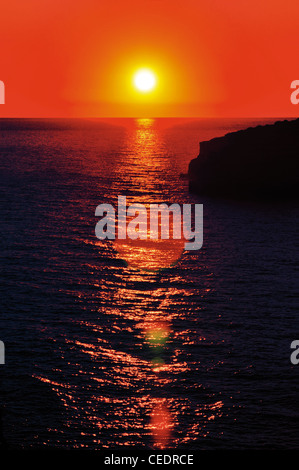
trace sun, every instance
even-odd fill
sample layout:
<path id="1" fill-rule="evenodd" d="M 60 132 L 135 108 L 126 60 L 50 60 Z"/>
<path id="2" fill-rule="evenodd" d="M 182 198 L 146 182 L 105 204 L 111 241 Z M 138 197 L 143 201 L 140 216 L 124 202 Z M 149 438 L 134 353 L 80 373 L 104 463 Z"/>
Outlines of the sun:
<path id="1" fill-rule="evenodd" d="M 142 92 L 148 92 L 154 89 L 156 85 L 157 80 L 155 75 L 151 70 L 147 69 L 140 69 L 135 73 L 134 78 L 134 84 L 137 89 L 138 90 Z"/>

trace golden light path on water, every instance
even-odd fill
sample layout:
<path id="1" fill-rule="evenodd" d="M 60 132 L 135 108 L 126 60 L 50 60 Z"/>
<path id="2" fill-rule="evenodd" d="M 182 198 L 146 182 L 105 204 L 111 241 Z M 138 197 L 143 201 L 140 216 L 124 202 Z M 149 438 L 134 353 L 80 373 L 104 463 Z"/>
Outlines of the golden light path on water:
<path id="1" fill-rule="evenodd" d="M 127 265 L 118 268 L 112 278 L 106 277 L 90 280 L 98 289 L 98 321 L 77 321 L 78 325 L 87 331 L 96 333 L 96 340 L 93 344 L 80 338 L 74 339 L 64 338 L 66 346 L 88 356 L 95 365 L 93 370 L 85 371 L 80 363 L 72 364 L 74 377 L 85 377 L 88 373 L 95 388 L 90 386 L 87 408 L 83 408 L 78 397 L 80 385 L 73 387 L 46 377 L 35 376 L 40 380 L 50 385 L 66 407 L 83 421 L 103 432 L 117 432 L 117 437 L 109 444 L 102 442 L 95 431 L 92 441 L 104 447 L 142 445 L 145 436 L 151 436 L 152 447 L 162 449 L 176 447 L 205 436 L 207 423 L 222 414 L 223 402 L 211 394 L 209 403 L 191 400 L 192 394 L 198 394 L 202 387 L 200 381 L 190 384 L 187 396 L 172 396 L 168 389 L 178 378 L 191 371 L 187 356 L 177 344 L 186 345 L 198 344 L 205 339 L 196 326 L 182 330 L 173 329 L 173 321 L 180 319 L 180 299 L 193 295 L 192 288 L 185 289 L 172 267 L 179 263 L 184 252 L 184 240 L 127 240 L 117 240 L 113 243 L 114 257 L 125 261 Z M 116 171 L 123 175 L 122 184 L 130 182 L 126 167 L 135 169 L 133 177 L 135 193 L 128 196 L 126 204 L 141 203 L 148 207 L 150 197 L 144 190 L 149 187 L 158 198 L 159 188 L 155 179 L 156 171 L 168 171 L 167 161 L 159 156 L 165 152 L 151 119 L 137 120 L 137 128 L 128 144 L 128 150 Z M 129 348 L 127 343 L 111 344 L 105 335 L 108 331 L 116 338 L 122 334 L 132 343 Z M 164 269 L 168 269 L 169 282 L 167 287 L 160 285 L 160 276 Z M 189 425 L 180 425 L 186 413 L 191 416 Z M 96 240 L 94 244 L 100 252 L 103 248 L 103 242 Z M 95 276 L 98 268 L 96 264 L 89 269 Z M 105 319 L 110 317 L 111 321 L 104 327 Z M 140 355 L 139 351 L 146 351 L 145 357 Z M 74 447 L 85 447 L 75 442 Z M 98 410 L 107 410 L 99 416 Z M 181 287 L 170 287 L 177 283 Z"/>
<path id="2" fill-rule="evenodd" d="M 157 241 L 150 238 L 151 233 L 149 215 L 148 214 L 147 240 L 116 240 L 114 245 L 120 257 L 125 260 L 129 268 L 135 268 L 140 271 L 141 277 L 143 271 L 157 272 L 175 265 L 179 260 L 184 251 L 184 239 L 175 239 L 170 235 L 173 235 L 173 217 L 169 220 L 170 236 L 168 240 L 161 240 L 161 218 L 159 221 Z M 170 372 L 176 374 L 188 369 L 187 363 L 180 363 L 175 360 L 170 364 L 164 363 L 163 354 L 165 345 L 171 343 L 171 317 L 165 318 L 162 311 L 159 315 L 159 310 L 151 312 L 144 310 L 144 320 L 136 326 L 142 326 L 144 340 L 151 350 L 152 354 L 152 371 L 156 375 L 155 382 L 160 385 L 168 383 L 172 380 L 160 377 L 161 372 Z M 153 127 L 153 119 L 139 119 L 135 139 L 131 144 L 134 151 L 134 164 L 137 174 L 142 174 L 146 168 L 155 170 L 155 160 L 153 156 L 161 144 Z M 178 420 L 178 416 L 172 416 L 169 410 L 172 400 L 171 398 L 152 398 L 152 410 L 149 425 L 153 438 L 154 446 L 163 449 L 167 448 L 172 442 L 172 430 Z M 160 309 L 171 306 L 170 289 L 160 305 Z M 197 434 L 196 429 L 190 429 L 190 434 L 194 433 L 193 438 L 187 433 L 181 442 L 194 438 Z M 211 409 L 219 410 L 222 406 L 222 401 L 211 404 Z M 140 203 L 140 195 L 130 199 L 130 204 Z M 144 200 L 145 207 L 149 210 L 149 204 Z M 214 419 L 215 415 L 211 414 L 208 419 Z M 144 188 L 144 178 L 140 182 Z M 143 233 L 139 226 L 139 234 Z"/>
<path id="3" fill-rule="evenodd" d="M 121 258 L 131 267 L 146 271 L 156 271 L 167 268 L 175 264 L 181 256 L 184 250 L 184 239 L 175 239 L 173 236 L 173 217 L 171 216 L 169 222 L 169 239 L 161 239 L 161 230 L 162 220 L 159 216 L 157 231 L 150 226 L 150 205 L 147 199 L 145 201 L 142 192 L 137 196 L 129 198 L 130 204 L 143 203 L 147 210 L 147 229 L 146 231 L 147 239 L 143 240 L 144 231 L 141 226 L 138 228 L 139 238 L 134 240 L 128 237 L 124 240 L 116 238 L 114 245 Z M 161 150 L 158 135 L 153 127 L 154 119 L 137 119 L 137 129 L 133 141 L 130 142 L 130 146 L 133 150 L 131 157 L 134 160 L 129 163 L 135 168 L 136 174 L 134 179 L 135 185 L 140 177 L 140 189 L 145 187 L 145 183 L 150 186 L 150 180 L 155 178 L 155 173 L 157 165 L 156 156 Z M 159 160 L 159 169 L 163 171 L 163 161 Z M 127 217 L 127 225 L 134 218 Z M 143 174 L 146 173 L 146 182 Z"/>
<path id="4" fill-rule="evenodd" d="M 121 258 L 126 261 L 127 265 L 132 268 L 136 268 L 142 271 L 158 271 L 169 267 L 173 265 L 178 261 L 184 250 L 184 240 L 174 239 L 171 235 L 168 240 L 161 240 L 161 217 L 159 221 L 158 233 L 155 233 L 157 240 L 150 239 L 153 232 L 150 226 L 150 219 L 148 210 L 146 240 L 142 240 L 142 230 L 139 226 L 139 231 L 140 239 L 132 240 L 128 238 L 125 240 L 116 239 L 114 245 Z M 169 323 L 159 319 L 151 321 L 146 321 L 143 326 L 144 339 L 148 344 L 152 351 L 153 356 L 152 360 L 153 372 L 158 373 L 162 370 L 166 370 L 167 368 L 162 357 L 164 343 L 170 338 L 170 328 Z M 154 445 L 160 448 L 166 448 L 170 440 L 172 424 L 172 420 L 167 405 L 167 399 L 163 398 L 157 398 L 153 400 L 153 407 L 149 427 L 152 433 Z M 136 140 L 132 147 L 135 149 L 137 159 L 136 164 L 143 167 L 148 166 L 153 167 L 152 154 L 156 151 L 157 145 L 157 137 L 152 128 L 152 120 L 148 119 L 139 119 L 139 127 L 136 133 Z M 170 222 L 170 235 L 173 234 L 173 220 L 171 217 Z M 149 204 L 147 203 L 145 208 L 149 209 Z"/>

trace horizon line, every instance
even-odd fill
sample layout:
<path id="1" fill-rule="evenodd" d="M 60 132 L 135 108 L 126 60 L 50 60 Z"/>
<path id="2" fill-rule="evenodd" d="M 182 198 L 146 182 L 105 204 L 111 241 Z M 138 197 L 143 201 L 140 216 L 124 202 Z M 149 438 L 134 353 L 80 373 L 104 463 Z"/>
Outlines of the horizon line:
<path id="1" fill-rule="evenodd" d="M 104 117 L 96 116 L 88 116 L 82 117 L 78 116 L 74 117 L 66 116 L 25 116 L 6 116 L 0 117 L 0 120 L 7 119 L 75 119 L 137 119 L 298 119 L 299 116 L 281 116 L 277 115 L 269 116 L 252 116 L 247 116 L 147 116 L 149 117 L 141 116 L 108 116 Z"/>

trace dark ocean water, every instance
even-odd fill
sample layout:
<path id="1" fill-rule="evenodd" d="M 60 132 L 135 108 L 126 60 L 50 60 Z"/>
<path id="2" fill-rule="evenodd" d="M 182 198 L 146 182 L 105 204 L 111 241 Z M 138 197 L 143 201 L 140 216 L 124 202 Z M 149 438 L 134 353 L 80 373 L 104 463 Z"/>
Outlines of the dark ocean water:
<path id="1" fill-rule="evenodd" d="M 0 338 L 6 345 L 6 364 L 0 366 L 0 392 L 3 436 L 11 447 L 102 448 L 121 448 L 132 445 L 139 448 L 220 449 L 299 448 L 298 419 L 299 366 L 290 363 L 290 342 L 299 338 L 298 317 L 298 205 L 291 202 L 236 202 L 189 195 L 187 181 L 179 176 L 187 171 L 189 161 L 198 154 L 198 142 L 265 121 L 241 120 L 141 120 L 72 121 L 0 120 L 2 221 L 1 238 L 2 277 Z M 157 271 L 144 271 L 126 263 L 112 242 L 102 242 L 95 237 L 95 208 L 104 201 L 116 205 L 118 195 L 126 195 L 128 202 L 202 203 L 204 208 L 204 242 L 201 250 L 184 252 L 175 266 Z M 146 264 L 151 256 L 161 257 L 145 250 L 136 254 Z"/>

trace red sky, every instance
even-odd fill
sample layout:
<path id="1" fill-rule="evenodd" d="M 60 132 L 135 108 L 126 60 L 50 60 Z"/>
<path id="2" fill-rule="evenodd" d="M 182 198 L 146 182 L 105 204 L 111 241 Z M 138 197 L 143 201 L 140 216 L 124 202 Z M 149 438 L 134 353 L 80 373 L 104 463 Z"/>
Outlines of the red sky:
<path id="1" fill-rule="evenodd" d="M 22 117 L 96 116 L 100 117 L 127 116 L 241 116 L 266 117 L 298 116 L 299 107 L 290 103 L 290 83 L 299 77 L 298 63 L 299 51 L 299 0 L 87 0 L 1 0 L 1 29 L 0 78 L 6 86 L 6 104 L 0 106 L 0 116 Z M 143 66 L 149 67 L 157 74 L 158 88 L 148 95 L 138 94 L 131 86 L 133 72 Z"/>

